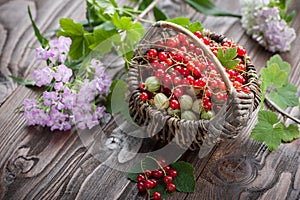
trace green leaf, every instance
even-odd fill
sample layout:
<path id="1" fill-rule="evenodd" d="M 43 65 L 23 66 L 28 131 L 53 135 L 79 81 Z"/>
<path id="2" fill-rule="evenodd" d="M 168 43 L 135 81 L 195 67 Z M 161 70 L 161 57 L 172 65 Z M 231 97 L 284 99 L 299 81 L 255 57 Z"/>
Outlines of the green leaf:
<path id="1" fill-rule="evenodd" d="M 117 31 L 116 29 L 115 29 L 108 31 L 100 29 L 96 29 L 98 30 L 94 30 L 94 43 L 90 45 L 90 48 L 93 50 L 99 51 L 100 53 L 105 54 L 110 52 L 113 46 L 113 42 L 116 41 L 121 41 L 120 36 Z"/>
<path id="2" fill-rule="evenodd" d="M 291 125 L 288 127 L 285 126 L 283 122 L 278 122 L 277 116 L 274 112 L 266 110 L 260 110 L 258 114 L 258 122 L 252 131 L 251 136 L 254 139 L 258 141 L 263 142 L 267 145 L 270 151 L 277 149 L 281 142 L 281 141 L 288 142 L 299 137 L 299 133 L 298 129 L 296 125 Z"/>
<path id="3" fill-rule="evenodd" d="M 35 81 L 31 81 L 27 80 L 17 77 L 10 75 L 12 76 L 8 76 L 10 77 L 16 82 L 21 85 L 28 86 L 36 86 L 35 83 Z"/>
<path id="4" fill-rule="evenodd" d="M 31 11 L 29 5 L 28 7 L 28 13 L 32 24 L 33 30 L 34 28 L 35 35 L 40 43 L 43 49 L 44 48 L 48 45 L 48 40 L 42 36 L 32 17 Z"/>
<path id="5" fill-rule="evenodd" d="M 292 22 L 296 15 L 296 11 L 294 9 L 291 13 L 285 16 L 285 20 L 287 24 L 290 24 Z"/>
<path id="6" fill-rule="evenodd" d="M 286 109 L 289 106 L 296 106 L 300 103 L 296 94 L 297 92 L 297 87 L 289 83 L 288 84 L 283 86 L 284 87 L 276 88 L 276 91 L 271 91 L 270 94 L 270 99 L 277 105 L 282 109 Z"/>
<path id="7" fill-rule="evenodd" d="M 201 23 L 199 22 L 195 22 L 191 24 L 186 27 L 187 29 L 193 33 L 197 31 L 201 31 L 202 32 L 204 28 L 203 27 Z"/>
<path id="8" fill-rule="evenodd" d="M 118 15 L 114 15 L 112 18 L 112 23 L 118 28 L 122 30 L 129 30 L 132 26 L 133 22 L 132 24 L 132 19 L 129 17 L 124 17 L 124 16 L 120 18 L 119 17 L 115 17 Z"/>
<path id="9" fill-rule="evenodd" d="M 82 24 L 78 23 L 75 23 L 73 20 L 73 19 L 66 18 L 62 18 L 61 17 L 60 22 L 61 31 L 67 33 L 68 35 L 77 36 L 82 36 L 84 32 Z"/>
<path id="10" fill-rule="evenodd" d="M 234 58 L 236 58 L 238 54 L 237 53 L 237 47 L 233 47 L 235 48 L 229 48 L 224 52 L 221 47 L 218 49 L 217 56 L 219 60 L 223 66 L 229 69 L 234 69 L 239 63 L 239 61 L 238 60 L 234 60 Z"/>
<path id="11" fill-rule="evenodd" d="M 170 193 L 168 193 L 166 189 L 166 185 L 163 180 L 164 179 L 160 179 L 156 182 L 159 184 L 155 187 L 156 188 L 150 189 L 150 196 L 152 196 L 154 192 L 159 192 L 161 195 L 162 199 L 166 198 L 172 194 Z"/>
<path id="12" fill-rule="evenodd" d="M 194 192 L 196 183 L 194 173 L 194 169 L 192 165 L 186 162 L 180 161 L 177 162 L 171 165 L 171 168 L 176 170 L 178 173 L 177 177 L 173 180 L 173 182 L 176 186 L 176 190 L 180 192 Z"/>
<path id="13" fill-rule="evenodd" d="M 209 0 L 183 0 L 187 3 L 197 11 L 207 15 L 218 16 L 225 16 L 241 18 L 241 16 L 236 14 L 231 14 L 233 13 L 226 12 L 222 10 L 214 4 Z"/>
<path id="14" fill-rule="evenodd" d="M 282 60 L 282 57 L 281 59 L 280 55 L 277 54 L 273 56 L 268 60 L 270 61 L 267 61 L 267 66 L 271 66 L 273 64 L 277 64 L 281 71 L 283 71 L 287 73 L 290 73 L 291 69 L 291 67 L 289 63 Z"/>
<path id="15" fill-rule="evenodd" d="M 177 18 L 175 18 L 166 20 L 167 22 L 171 22 L 182 26 L 185 27 L 190 25 L 190 20 L 189 18 L 179 17 Z"/>
<path id="16" fill-rule="evenodd" d="M 142 0 L 142 1 L 139 6 L 138 10 L 144 10 L 151 4 L 153 0 Z"/>
<path id="17" fill-rule="evenodd" d="M 104 13 L 103 11 L 104 14 L 113 15 L 115 13 L 115 9 L 118 7 L 115 1 L 113 0 L 96 0 L 96 1 L 98 5 L 99 6 L 104 9 Z"/>
<path id="18" fill-rule="evenodd" d="M 153 13 L 156 21 L 165 20 L 168 18 L 166 14 L 156 6 L 153 8 Z"/>
<path id="19" fill-rule="evenodd" d="M 276 63 L 271 63 L 265 68 L 261 69 L 262 90 L 262 91 L 266 91 L 271 85 L 273 85 L 277 88 L 279 88 L 288 83 L 288 75 L 286 71 L 281 70 L 278 64 Z"/>

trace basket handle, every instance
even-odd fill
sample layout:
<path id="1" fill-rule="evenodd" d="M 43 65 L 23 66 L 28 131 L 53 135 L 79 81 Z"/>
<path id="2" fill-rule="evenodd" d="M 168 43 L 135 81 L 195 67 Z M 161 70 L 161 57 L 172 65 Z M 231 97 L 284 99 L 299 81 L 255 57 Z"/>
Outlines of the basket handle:
<path id="1" fill-rule="evenodd" d="M 172 22 L 160 21 L 155 23 L 151 26 L 155 27 L 168 28 L 169 28 L 177 31 L 189 36 L 193 41 L 201 47 L 204 52 L 208 57 L 214 64 L 218 70 L 222 77 L 225 83 L 226 87 L 227 93 L 231 95 L 235 89 L 232 84 L 227 75 L 224 69 L 224 68 L 218 59 L 204 43 L 196 36 L 191 32 L 185 28 Z"/>

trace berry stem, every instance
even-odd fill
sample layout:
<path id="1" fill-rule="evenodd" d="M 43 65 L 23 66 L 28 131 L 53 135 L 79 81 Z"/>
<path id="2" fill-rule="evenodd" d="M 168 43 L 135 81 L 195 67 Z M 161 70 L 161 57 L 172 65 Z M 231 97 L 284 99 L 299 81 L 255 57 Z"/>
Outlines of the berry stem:
<path id="1" fill-rule="evenodd" d="M 163 171 L 165 177 L 167 174 L 165 170 L 164 170 L 162 166 L 155 158 L 151 156 L 146 156 L 149 158 L 155 161 L 161 170 Z"/>

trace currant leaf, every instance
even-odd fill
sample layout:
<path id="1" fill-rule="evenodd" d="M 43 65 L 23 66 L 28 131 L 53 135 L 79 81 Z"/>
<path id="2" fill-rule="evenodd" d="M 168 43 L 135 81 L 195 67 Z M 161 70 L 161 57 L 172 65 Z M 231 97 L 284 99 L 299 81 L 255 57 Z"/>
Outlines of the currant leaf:
<path id="1" fill-rule="evenodd" d="M 289 83 L 280 88 L 276 88 L 276 91 L 271 91 L 270 94 L 270 99 L 277 105 L 282 109 L 286 109 L 289 106 L 296 106 L 300 103 L 296 94 L 297 90 L 297 87 Z"/>
<path id="2" fill-rule="evenodd" d="M 281 70 L 280 66 L 276 63 L 272 63 L 266 66 L 268 67 L 266 68 L 261 69 L 262 90 L 262 91 L 266 91 L 269 87 L 273 85 L 274 87 L 279 88 L 287 84 L 288 84 L 288 74 L 285 70 Z"/>
<path id="3" fill-rule="evenodd" d="M 175 178 L 174 178 L 173 182 L 176 186 L 176 190 L 180 192 L 194 192 L 196 183 L 194 173 L 194 169 L 192 165 L 186 162 L 182 161 L 178 161 L 171 165 L 171 168 L 176 170 L 178 173 L 177 177 Z"/>
<path id="4" fill-rule="evenodd" d="M 190 24 L 190 20 L 189 18 L 179 17 L 177 18 L 175 18 L 166 20 L 167 22 L 171 22 L 182 26 L 185 27 L 190 25 L 191 23 Z"/>
<path id="5" fill-rule="evenodd" d="M 160 9 L 156 6 L 153 8 L 153 13 L 156 21 L 165 20 L 168 18 L 166 14 Z"/>
<path id="6" fill-rule="evenodd" d="M 197 31 L 201 31 L 202 32 L 204 28 L 203 27 L 201 23 L 199 22 L 195 22 L 185 27 L 187 28 L 187 29 L 193 33 Z"/>
<path id="7" fill-rule="evenodd" d="M 225 52 L 220 48 L 219 48 L 217 53 L 217 57 L 223 66 L 227 68 L 228 69 L 233 69 L 239 64 L 239 60 L 234 60 L 234 58 L 236 58 L 238 54 L 237 52 L 237 48 L 235 47 L 233 48 L 228 48 Z"/>
<path id="8" fill-rule="evenodd" d="M 258 114 L 258 122 L 252 131 L 251 136 L 254 139 L 260 142 L 263 142 L 267 145 L 269 150 L 272 151 L 278 148 L 282 141 L 287 142 L 293 141 L 292 140 L 300 137 L 299 131 L 297 126 L 292 124 L 287 127 L 286 127 L 284 123 L 278 121 L 277 116 L 274 112 L 267 110 L 260 110 Z"/>
<path id="9" fill-rule="evenodd" d="M 283 71 L 287 73 L 290 73 L 291 67 L 289 63 L 282 60 L 282 58 L 277 54 L 273 56 L 272 56 L 268 62 L 267 60 L 267 66 L 271 66 L 273 64 L 277 64 L 281 71 Z"/>

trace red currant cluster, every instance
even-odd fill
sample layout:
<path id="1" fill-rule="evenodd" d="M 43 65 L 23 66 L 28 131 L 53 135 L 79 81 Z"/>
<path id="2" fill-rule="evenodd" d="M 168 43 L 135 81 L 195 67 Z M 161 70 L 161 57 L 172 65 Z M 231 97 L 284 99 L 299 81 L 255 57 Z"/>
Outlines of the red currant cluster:
<path id="1" fill-rule="evenodd" d="M 172 37 L 165 39 L 156 41 L 152 48 L 148 50 L 144 58 L 146 65 L 141 71 L 141 80 L 140 89 L 141 91 L 140 100 L 149 103 L 159 109 L 166 109 L 169 115 L 183 119 L 196 120 L 197 116 L 203 119 L 209 119 L 217 113 L 228 97 L 226 91 L 226 86 L 214 64 L 206 57 L 204 52 L 191 41 L 185 34 L 180 33 Z M 228 40 L 222 44 L 216 42 L 207 37 L 203 36 L 201 32 L 197 30 L 194 34 L 208 46 L 216 56 L 219 49 L 226 50 L 226 49 L 236 47 L 238 56 L 234 59 L 239 61 L 238 66 L 234 69 L 226 69 L 227 74 L 236 90 L 249 93 L 250 89 L 247 84 L 245 58 L 246 54 L 246 50 L 232 41 Z"/>
<path id="2" fill-rule="evenodd" d="M 154 171 L 147 170 L 142 174 L 138 174 L 137 179 L 138 182 L 137 187 L 140 192 L 144 192 L 147 190 L 154 189 L 158 185 L 158 181 L 163 180 L 163 182 L 166 186 L 166 190 L 168 193 L 172 193 L 176 190 L 176 186 L 173 182 L 173 178 L 177 177 L 177 171 L 173 169 L 168 165 L 164 165 L 165 161 L 161 159 L 160 163 L 160 167 L 161 166 L 165 166 L 158 169 L 152 170 Z M 161 193 L 156 191 L 152 193 L 152 199 L 156 200 L 160 200 L 161 198 Z"/>

